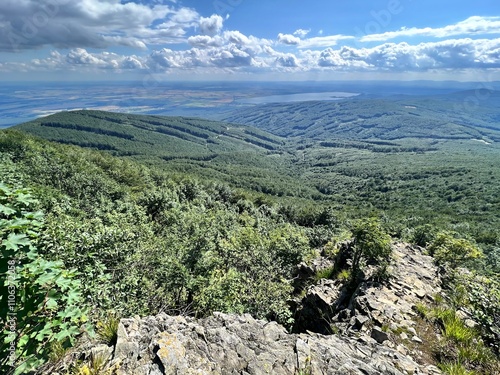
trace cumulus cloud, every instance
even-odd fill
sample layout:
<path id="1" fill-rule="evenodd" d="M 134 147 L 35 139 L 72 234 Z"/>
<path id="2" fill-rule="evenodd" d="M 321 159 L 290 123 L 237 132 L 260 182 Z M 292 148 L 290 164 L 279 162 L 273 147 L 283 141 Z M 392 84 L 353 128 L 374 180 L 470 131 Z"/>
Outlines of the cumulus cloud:
<path id="1" fill-rule="evenodd" d="M 152 6 L 117 0 L 82 0 L 76 3 L 65 0 L 1 0 L 0 11 L 9 9 L 11 18 L 3 18 L 0 30 L 0 51 L 8 50 L 9 36 L 13 29 L 23 32 L 23 24 L 15 21 L 23 19 L 22 9 L 41 10 L 33 4 L 47 4 L 51 1 L 59 3 L 58 14 L 53 16 L 54 22 L 38 29 L 23 40 L 18 41 L 18 49 L 38 48 L 50 45 L 67 49 L 64 53 L 54 51 L 46 58 L 20 62 L 3 62 L 0 71 L 52 71 L 56 70 L 83 71 L 134 71 L 147 70 L 156 74 L 186 71 L 201 72 L 314 72 L 400 72 L 457 71 L 469 69 L 500 69 L 500 39 L 474 39 L 468 38 L 444 40 L 416 44 L 404 43 L 386 43 L 364 48 L 338 44 L 355 38 L 347 35 L 326 35 L 307 38 L 309 30 L 298 29 L 292 34 L 280 33 L 275 41 L 244 34 L 237 30 L 223 30 L 224 20 L 221 16 L 200 17 L 193 9 L 161 5 Z M 460 29 L 481 34 L 493 31 L 496 18 L 472 18 L 456 25 L 439 29 L 442 33 Z M 94 48 L 103 48 L 118 45 L 139 48 L 139 56 L 131 53 L 119 54 L 107 51 L 95 52 Z M 165 41 L 175 42 L 180 40 L 186 43 L 178 48 L 169 47 Z M 278 50 L 287 44 L 287 53 Z M 448 35 L 438 33 L 436 29 L 431 29 L 435 35 Z M 15 2 L 22 4 L 17 7 L 12 6 Z M 129 28 L 123 25 L 129 21 Z M 190 30 L 198 33 L 193 36 Z"/>
<path id="2" fill-rule="evenodd" d="M 277 41 L 280 43 L 288 45 L 296 45 L 300 44 L 301 40 L 300 38 L 290 34 L 285 34 L 279 33 L 278 36 Z"/>
<path id="3" fill-rule="evenodd" d="M 220 16 L 215 14 L 210 17 L 206 18 L 202 17 L 201 16 L 199 24 L 201 33 L 205 35 L 213 36 L 220 33 L 223 27 L 223 18 Z"/>
<path id="4" fill-rule="evenodd" d="M 153 51 L 148 59 L 148 64 L 153 70 L 158 71 L 175 68 L 190 69 L 202 67 L 211 68 L 222 68 L 226 69 L 230 68 L 261 67 L 268 66 L 267 56 L 272 42 L 265 39 L 260 39 L 253 36 L 247 36 L 238 31 L 233 30 L 224 32 L 220 35 L 211 36 L 205 35 L 199 35 L 188 38 L 188 41 L 192 48 L 188 50 L 173 51 L 169 49 L 165 49 Z"/>
<path id="5" fill-rule="evenodd" d="M 322 67 L 395 71 L 393 72 L 424 71 L 434 69 L 462 69 L 485 68 L 500 68 L 500 39 L 490 40 L 486 39 L 474 40 L 467 38 L 466 39 L 448 40 L 439 42 L 421 43 L 417 45 L 411 45 L 407 43 L 387 43 L 371 48 L 362 48 L 358 49 L 345 46 L 337 50 L 328 48 L 321 52 L 317 59 L 318 66 Z"/>
<path id="6" fill-rule="evenodd" d="M 242 50 L 235 46 L 232 46 L 228 49 L 224 50 L 216 51 L 212 55 L 210 60 L 213 65 L 220 67 L 241 67 L 250 66 L 254 65 L 253 56 L 247 52 Z"/>
<path id="7" fill-rule="evenodd" d="M 391 31 L 383 33 L 366 35 L 360 39 L 362 42 L 385 41 L 401 37 L 415 37 L 420 36 L 440 38 L 444 38 L 461 35 L 475 35 L 500 34 L 500 17 L 487 17 L 473 16 L 455 24 L 439 28 L 432 28 L 428 27 L 424 28 L 403 28 L 397 31 Z"/>
<path id="8" fill-rule="evenodd" d="M 79 48 L 70 51 L 66 57 L 67 62 L 72 65 L 76 64 L 91 65 L 100 65 L 104 66 L 106 63 L 105 61 L 89 53 L 85 49 Z"/>
<path id="9" fill-rule="evenodd" d="M 200 15 L 191 8 L 163 5 L 148 5 L 131 1 L 109 0 L 82 0 L 78 1 L 60 0 L 1 0 L 0 5 L 0 12 L 4 17 L 0 31 L 0 52 L 13 52 L 50 46 L 58 48 L 104 48 L 114 45 L 121 45 L 139 48 L 145 48 L 147 44 L 162 42 L 167 40 L 171 42 L 184 36 L 187 29 L 196 26 Z"/>
<path id="10" fill-rule="evenodd" d="M 227 42 L 242 45 L 247 45 L 251 44 L 251 42 L 249 38 L 240 32 L 238 31 L 226 31 L 224 34 L 224 38 Z"/>
<path id="11" fill-rule="evenodd" d="M 191 46 L 196 47 L 202 48 L 215 47 L 223 45 L 224 41 L 222 37 L 218 36 L 213 37 L 206 35 L 195 35 L 197 36 L 192 36 L 188 38 L 188 42 Z"/>
<path id="12" fill-rule="evenodd" d="M 297 58 L 295 55 L 291 54 L 287 54 L 283 55 L 276 58 L 276 61 L 277 65 L 284 67 L 294 68 L 299 67 L 299 63 Z"/>
<path id="13" fill-rule="evenodd" d="M 33 70 L 49 71 L 68 70 L 83 71 L 110 70 L 114 71 L 133 70 L 140 70 L 148 68 L 144 59 L 135 55 L 120 55 L 115 53 L 109 52 L 92 53 L 82 48 L 74 48 L 64 55 L 57 51 L 52 51 L 48 57 L 44 59 L 34 59 L 28 64 L 9 64 L 13 71 L 21 68 L 26 71 Z"/>
<path id="14" fill-rule="evenodd" d="M 28 71 L 81 70 L 85 71 L 100 70 L 120 71 L 127 70 L 146 70 L 156 73 L 181 71 L 193 69 L 222 69 L 227 72 L 236 71 L 267 72 L 313 71 L 374 72 L 393 72 L 460 71 L 469 69 L 500 69 L 500 39 L 480 39 L 474 40 L 469 38 L 450 40 L 412 45 L 407 43 L 386 43 L 370 48 L 356 48 L 348 46 L 337 48 L 328 47 L 322 50 L 310 49 L 301 49 L 294 53 L 284 53 L 274 50 L 270 42 L 238 33 L 229 33 L 217 37 L 202 36 L 207 42 L 200 48 L 194 45 L 188 50 L 175 50 L 164 48 L 152 51 L 147 56 L 123 55 L 110 52 L 91 52 L 83 48 L 74 48 L 64 54 L 54 51 L 46 59 L 35 59 L 28 63 L 5 63 L 0 67 L 1 71 Z M 214 46 L 208 45 L 217 38 L 220 45 Z"/>

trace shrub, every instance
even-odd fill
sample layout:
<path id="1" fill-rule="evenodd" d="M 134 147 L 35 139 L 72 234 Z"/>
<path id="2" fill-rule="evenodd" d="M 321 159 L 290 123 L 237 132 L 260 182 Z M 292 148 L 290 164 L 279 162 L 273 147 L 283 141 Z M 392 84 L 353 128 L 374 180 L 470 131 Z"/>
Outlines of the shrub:
<path id="1" fill-rule="evenodd" d="M 322 279 L 331 279 L 335 273 L 335 266 L 332 266 L 328 267 L 318 270 L 314 276 L 314 281 L 318 281 Z"/>
<path id="2" fill-rule="evenodd" d="M 87 319 L 80 290 L 81 286 L 79 281 L 75 279 L 75 272 L 66 270 L 60 261 L 47 261 L 41 257 L 35 244 L 43 219 L 42 213 L 28 211 L 36 202 L 26 189 L 13 190 L 0 183 L 0 232 L 1 244 L 0 273 L 8 275 L 0 286 L 0 323 L 3 328 L 3 339 L 0 343 L 0 372 L 7 374 L 24 374 L 38 367 L 49 359 L 52 347 L 56 344 L 66 347 L 73 345 L 76 336 L 80 333 L 80 327 Z"/>
<path id="3" fill-rule="evenodd" d="M 438 367 L 446 374 L 451 375 L 472 375 L 477 374 L 473 371 L 468 371 L 462 364 L 458 363 L 444 363 L 446 364 L 442 364 Z"/>
<path id="4" fill-rule="evenodd" d="M 455 268 L 465 263 L 466 261 L 479 258 L 483 256 L 481 250 L 469 240 L 461 238 L 457 238 L 457 234 L 449 231 L 443 231 L 438 233 L 428 247 L 429 252 L 434 258 L 438 264 L 448 266 L 451 268 Z"/>
<path id="5" fill-rule="evenodd" d="M 390 245 L 391 237 L 383 230 L 379 221 L 373 218 L 358 220 L 355 224 L 352 231 L 354 239 L 354 251 L 352 265 L 352 269 L 354 277 L 360 272 L 363 263 L 370 263 L 379 266 L 387 265 L 390 261 L 392 251 Z"/>

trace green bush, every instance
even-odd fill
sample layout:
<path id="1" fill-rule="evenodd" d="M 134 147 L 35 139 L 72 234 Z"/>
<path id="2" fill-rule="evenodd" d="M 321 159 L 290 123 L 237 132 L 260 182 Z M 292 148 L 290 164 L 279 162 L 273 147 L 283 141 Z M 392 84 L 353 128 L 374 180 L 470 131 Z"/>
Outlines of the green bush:
<path id="1" fill-rule="evenodd" d="M 353 276 L 357 275 L 361 270 L 364 264 L 369 263 L 386 268 L 391 259 L 392 250 L 390 245 L 391 237 L 383 230 L 379 221 L 373 218 L 369 218 L 356 221 L 352 230 L 354 241 L 354 251 L 352 264 Z"/>
<path id="2" fill-rule="evenodd" d="M 61 261 L 49 261 L 41 257 L 35 244 L 44 219 L 40 212 L 33 212 L 29 210 L 36 202 L 26 189 L 12 189 L 0 183 L 0 232 L 1 244 L 0 273 L 8 276 L 0 286 L 0 323 L 3 328 L 4 339 L 0 342 L 0 369 L 2 373 L 23 374 L 36 368 L 49 359 L 51 348 L 55 342 L 64 347 L 72 346 L 81 326 L 87 319 L 81 292 L 81 284 L 75 277 L 75 271 L 65 269 Z"/>
<path id="3" fill-rule="evenodd" d="M 483 256 L 482 251 L 473 243 L 467 239 L 459 238 L 457 234 L 449 231 L 442 231 L 437 234 L 428 247 L 428 250 L 438 264 L 449 266 L 451 268 L 455 268 L 465 263 L 466 261 L 479 258 Z"/>

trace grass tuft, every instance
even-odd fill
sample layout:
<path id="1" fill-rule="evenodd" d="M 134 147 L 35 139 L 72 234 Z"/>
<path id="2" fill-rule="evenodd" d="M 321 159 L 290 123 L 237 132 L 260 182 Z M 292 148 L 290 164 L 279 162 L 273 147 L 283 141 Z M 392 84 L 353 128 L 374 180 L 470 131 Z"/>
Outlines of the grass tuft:
<path id="1" fill-rule="evenodd" d="M 98 322 L 97 325 L 97 333 L 101 341 L 109 346 L 115 345 L 117 338 L 117 334 L 120 318 L 114 314 L 109 314 L 105 319 Z"/>

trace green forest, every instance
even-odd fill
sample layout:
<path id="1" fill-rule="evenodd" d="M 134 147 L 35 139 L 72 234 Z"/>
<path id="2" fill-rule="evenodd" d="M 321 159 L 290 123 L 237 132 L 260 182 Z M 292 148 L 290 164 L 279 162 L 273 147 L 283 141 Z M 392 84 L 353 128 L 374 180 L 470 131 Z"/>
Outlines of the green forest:
<path id="1" fill-rule="evenodd" d="M 435 102 L 405 99 L 402 111 L 401 100 L 332 103 L 292 104 L 293 110 L 270 105 L 228 117 L 227 122 L 181 117 L 142 116 L 95 111 L 62 112 L 0 132 L 0 195 L 1 273 L 8 276 L 1 288 L 2 305 L 0 315 L 6 338 L 0 343 L 1 372 L 23 374 L 55 360 L 85 332 L 102 337 L 115 318 L 163 312 L 203 317 L 216 311 L 251 314 L 257 318 L 275 320 L 292 331 L 296 329 L 291 301 L 298 292 L 291 282 L 296 265 L 326 252 L 334 259 L 340 242 L 354 238 L 358 246 L 346 282 L 354 284 L 362 275 L 363 263 L 375 262 L 382 267 L 390 257 L 386 244 L 398 239 L 423 246 L 447 272 L 449 289 L 463 289 L 465 294 L 449 303 L 469 309 L 483 328 L 474 337 L 498 357 L 500 306 L 499 276 L 500 272 L 500 150 L 496 143 L 500 125 L 485 127 L 494 110 L 487 106 L 481 113 L 476 128 L 469 121 L 472 115 L 449 110 L 451 105 L 437 115 Z M 489 373 L 476 360 L 463 361 L 467 373 Z M 467 278 L 453 272 L 460 267 L 468 268 Z M 401 114 L 426 106 L 420 115 Z M 272 119 L 285 112 L 287 124 Z M 16 336 L 9 326 L 14 320 Z M 24 305 L 23 310 L 8 307 Z M 431 114 L 440 120 L 431 122 Z"/>

